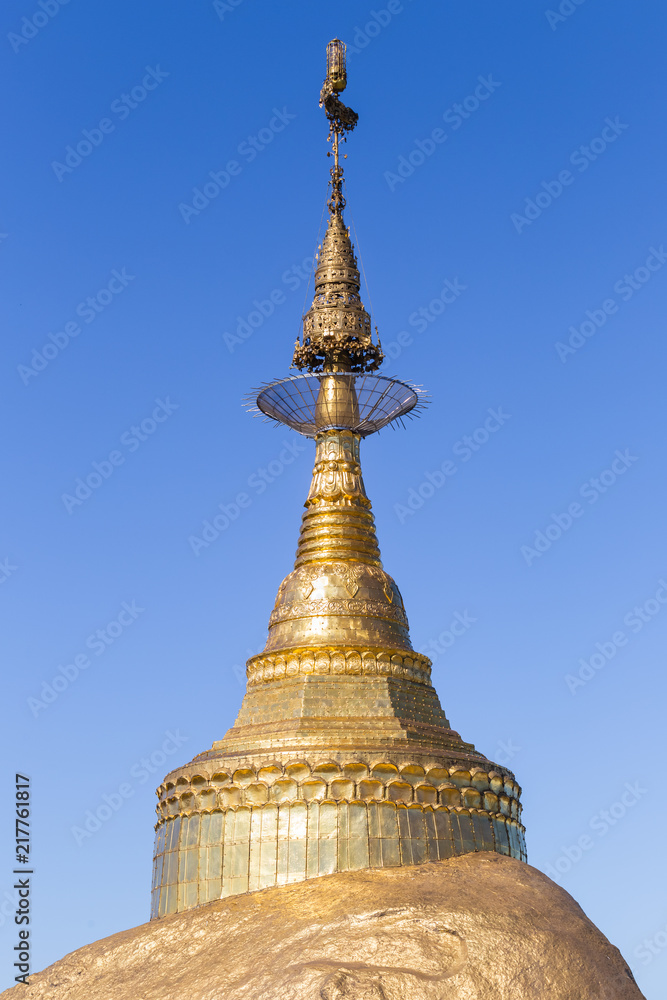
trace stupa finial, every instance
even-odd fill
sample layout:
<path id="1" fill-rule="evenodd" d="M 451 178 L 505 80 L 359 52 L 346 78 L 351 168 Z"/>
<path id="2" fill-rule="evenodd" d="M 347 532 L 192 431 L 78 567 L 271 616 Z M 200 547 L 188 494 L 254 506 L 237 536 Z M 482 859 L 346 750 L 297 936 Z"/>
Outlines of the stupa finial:
<path id="1" fill-rule="evenodd" d="M 294 367 L 312 372 L 371 372 L 378 369 L 384 358 L 379 341 L 373 342 L 370 317 L 363 305 L 360 295 L 360 276 L 349 231 L 343 220 L 343 210 L 346 204 L 343 192 L 343 169 L 340 163 L 340 143 L 358 122 L 358 114 L 343 104 L 337 96 L 348 85 L 345 60 L 346 46 L 340 39 L 334 39 L 327 45 L 327 75 L 320 93 L 320 106 L 324 107 L 329 124 L 328 141 L 332 141 L 333 147 L 326 155 L 334 157 L 334 164 L 330 171 L 329 219 L 326 233 L 318 253 L 318 265 L 315 276 L 315 292 L 312 307 L 304 317 L 302 339 L 297 339 L 293 359 Z"/>
<path id="2" fill-rule="evenodd" d="M 346 44 L 339 39 L 334 39 L 327 45 L 327 74 L 320 93 L 320 108 L 324 106 L 329 124 L 329 132 L 328 141 L 333 140 L 334 167 L 331 169 L 332 191 L 329 207 L 331 213 L 340 212 L 346 206 L 342 190 L 343 169 L 339 161 L 339 140 L 345 141 L 345 134 L 355 128 L 358 122 L 358 114 L 346 106 L 338 99 L 337 94 L 343 91 L 347 85 L 346 56 Z"/>

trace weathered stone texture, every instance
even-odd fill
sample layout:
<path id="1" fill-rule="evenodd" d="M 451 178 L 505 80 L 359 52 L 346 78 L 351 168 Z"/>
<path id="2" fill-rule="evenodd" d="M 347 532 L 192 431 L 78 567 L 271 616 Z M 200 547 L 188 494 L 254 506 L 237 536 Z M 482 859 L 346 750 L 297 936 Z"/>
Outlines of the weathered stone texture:
<path id="1" fill-rule="evenodd" d="M 542 873 L 515 859 L 486 852 L 418 866 L 343 873 L 221 900 L 125 931 L 80 949 L 31 979 L 31 983 L 2 993 L 4 1000 L 344 1000 L 639 1000 L 642 996 L 618 950 L 594 927 L 574 900 Z"/>

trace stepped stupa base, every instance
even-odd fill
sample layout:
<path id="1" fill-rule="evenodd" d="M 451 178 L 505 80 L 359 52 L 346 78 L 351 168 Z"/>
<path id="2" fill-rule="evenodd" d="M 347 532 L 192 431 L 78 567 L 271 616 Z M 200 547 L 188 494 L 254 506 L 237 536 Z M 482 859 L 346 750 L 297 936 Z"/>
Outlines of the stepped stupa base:
<path id="1" fill-rule="evenodd" d="M 591 922 L 570 895 L 534 868 L 498 854 L 471 854 L 450 860 L 418 866 L 344 873 L 221 900 L 128 930 L 82 948 L 0 996 L 4 1000 L 233 1000 L 457 1000 L 467 997 L 483 1000 L 643 1000 L 622 955 Z"/>

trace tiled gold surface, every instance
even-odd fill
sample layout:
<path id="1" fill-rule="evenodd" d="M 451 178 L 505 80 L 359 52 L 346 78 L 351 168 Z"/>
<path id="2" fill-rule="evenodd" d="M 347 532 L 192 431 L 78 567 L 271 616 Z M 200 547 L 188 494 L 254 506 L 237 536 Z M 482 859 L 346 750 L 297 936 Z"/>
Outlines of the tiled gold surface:
<path id="1" fill-rule="evenodd" d="M 329 801 L 270 803 L 260 806 L 244 806 L 206 814 L 169 818 L 159 826 L 152 903 L 152 917 L 162 916 L 212 899 L 347 870 L 417 864 L 443 859 L 472 851 L 492 851 L 526 860 L 522 826 L 514 819 L 463 808 L 456 809 L 393 802 Z"/>

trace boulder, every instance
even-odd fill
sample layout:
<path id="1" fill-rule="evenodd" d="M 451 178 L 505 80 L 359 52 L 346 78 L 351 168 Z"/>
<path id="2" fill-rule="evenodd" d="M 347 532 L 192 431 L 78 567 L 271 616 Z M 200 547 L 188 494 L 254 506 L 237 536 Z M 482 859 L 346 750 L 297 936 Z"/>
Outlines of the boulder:
<path id="1" fill-rule="evenodd" d="M 478 853 L 418 866 L 345 872 L 223 899 L 122 932 L 83 947 L 0 996 L 5 1000 L 344 1000 L 590 1000 L 639 1000 L 642 996 L 621 954 L 596 928 L 569 894 L 540 872 L 520 861 L 493 853 Z"/>

